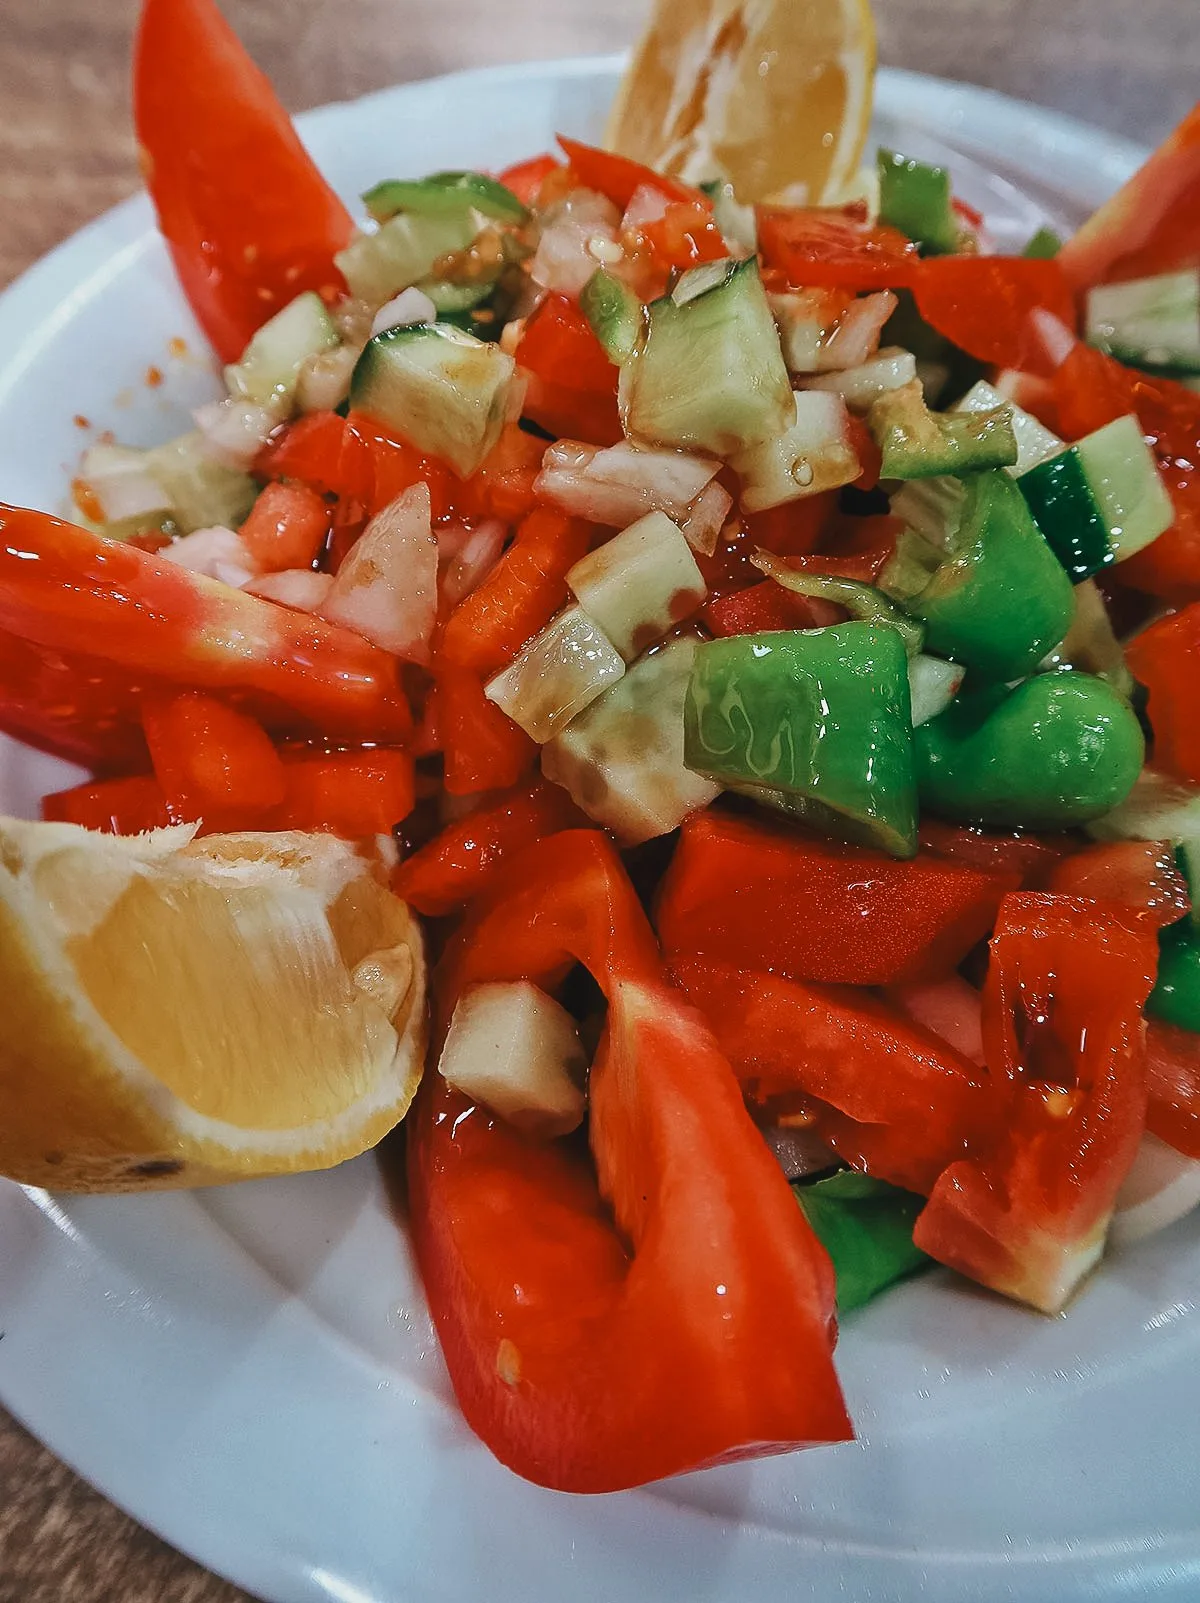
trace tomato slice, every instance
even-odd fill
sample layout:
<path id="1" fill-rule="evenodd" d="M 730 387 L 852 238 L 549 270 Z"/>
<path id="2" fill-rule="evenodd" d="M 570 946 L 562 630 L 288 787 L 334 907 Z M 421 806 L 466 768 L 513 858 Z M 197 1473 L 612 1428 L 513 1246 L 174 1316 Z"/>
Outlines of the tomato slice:
<path id="1" fill-rule="evenodd" d="M 757 207 L 759 244 L 765 268 L 778 274 L 793 288 L 830 287 L 857 291 L 911 285 L 921 265 L 917 246 L 896 229 L 886 225 L 871 225 L 854 209 L 805 209 L 764 206 Z"/>
<path id="2" fill-rule="evenodd" d="M 469 669 L 444 666 L 437 671 L 436 690 L 438 735 L 444 759 L 443 783 L 448 794 L 458 796 L 512 787 L 536 764 L 538 749 L 527 733 L 485 696 L 482 679 Z"/>
<path id="3" fill-rule="evenodd" d="M 281 805 L 287 789 L 283 765 L 266 732 L 257 721 L 211 695 L 196 691 L 183 691 L 143 698 L 142 720 L 156 776 L 171 807 L 190 818 L 225 817 L 235 812 L 255 817 Z"/>
<path id="4" fill-rule="evenodd" d="M 703 1465 L 851 1435 L 831 1358 L 833 1271 L 742 1104 L 736 1081 L 708 1032 L 662 980 L 650 931 L 613 848 L 591 831 L 562 834 L 530 847 L 510 864 L 448 954 L 438 981 L 443 1019 L 465 983 L 525 977 L 545 986 L 581 958 L 608 996 L 608 1019 L 590 1078 L 590 1134 L 596 1170 L 577 1139 L 534 1145 L 430 1075 L 409 1121 L 409 1183 L 415 1247 L 442 1347 L 464 1416 L 502 1463 L 539 1484 L 581 1493 L 616 1490 Z"/>
<path id="5" fill-rule="evenodd" d="M 223 361 L 236 361 L 252 335 L 275 312 L 303 291 L 336 292 L 345 288 L 332 257 L 349 242 L 352 230 L 351 216 L 313 164 L 265 75 L 252 61 L 212 0 L 144 0 L 135 50 L 134 113 L 146 181 L 181 284 L 201 325 Z"/>
<path id="6" fill-rule="evenodd" d="M 553 155 L 547 153 L 519 163 L 506 169 L 499 174 L 499 179 L 525 206 L 533 206 L 536 202 L 543 183 L 551 173 L 560 170 L 561 164 Z"/>
<path id="7" fill-rule="evenodd" d="M 1076 314 L 1071 292 L 1058 261 L 1015 257 L 949 256 L 924 259 L 911 282 L 919 313 L 934 329 L 977 360 L 1005 367 L 1041 372 L 1046 364 L 1043 344 L 1031 314 L 1043 309 L 1074 330 Z"/>
<path id="8" fill-rule="evenodd" d="M 624 438 L 617 407 L 618 369 L 612 364 L 583 313 L 565 295 L 548 294 L 527 320 L 516 350 L 516 361 L 531 377 L 524 404 L 524 415 L 552 434 L 602 446 L 612 445 Z"/>
<path id="9" fill-rule="evenodd" d="M 1147 1077 L 1141 1013 L 1156 973 L 1157 949 L 1152 930 L 1135 931 L 1121 916 L 1080 898 L 1023 891 L 1005 899 L 993 938 L 984 1001 L 984 1044 L 997 1107 L 991 1135 L 975 1151 L 945 1169 L 917 1223 L 913 1239 L 925 1252 L 992 1288 L 1048 1312 L 1056 1312 L 1099 1258 L 1117 1193 L 1135 1155 L 1146 1123 Z"/>
<path id="10" fill-rule="evenodd" d="M 583 186 L 603 195 L 624 212 L 638 189 L 648 185 L 672 201 L 692 204 L 704 200 L 701 192 L 626 157 L 559 135 L 557 141 L 567 156 L 572 170 Z"/>

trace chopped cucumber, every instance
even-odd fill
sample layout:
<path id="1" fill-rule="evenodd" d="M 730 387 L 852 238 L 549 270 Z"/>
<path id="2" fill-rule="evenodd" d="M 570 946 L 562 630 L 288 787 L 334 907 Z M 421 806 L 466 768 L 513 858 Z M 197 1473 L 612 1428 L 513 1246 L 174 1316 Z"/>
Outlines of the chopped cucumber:
<path id="1" fill-rule="evenodd" d="M 642 303 L 617 277 L 599 268 L 583 289 L 579 304 L 609 358 L 619 367 L 631 358 L 643 334 L 645 315 Z"/>
<path id="2" fill-rule="evenodd" d="M 795 392 L 792 397 L 792 422 L 780 432 L 729 457 L 741 483 L 741 504 L 747 512 L 756 512 L 852 483 L 861 475 L 862 465 L 852 441 L 846 407 L 840 396 L 815 392 Z"/>
<path id="3" fill-rule="evenodd" d="M 824 373 L 803 380 L 803 388 L 808 391 L 820 391 L 841 396 L 852 410 L 867 412 L 878 399 L 891 392 L 905 389 L 917 381 L 917 364 L 912 352 L 893 347 L 879 351 L 873 358 L 858 366 L 839 371 Z"/>
<path id="4" fill-rule="evenodd" d="M 1136 416 L 1130 415 L 1111 423 L 1030 470 L 1017 481 L 1039 527 L 1073 581 L 1079 581 L 1135 554 L 1161 535 L 1174 521 L 1173 505 Z"/>
<path id="5" fill-rule="evenodd" d="M 428 216 L 401 213 L 382 225 L 375 233 L 358 235 L 335 259 L 353 296 L 373 306 L 380 306 L 406 288 L 429 276 L 440 258 L 466 250 L 478 232 L 477 223 L 469 214 Z"/>
<path id="6" fill-rule="evenodd" d="M 683 272 L 668 294 L 676 306 L 682 306 L 724 283 L 729 273 L 730 259 L 726 258 L 702 263 Z"/>
<path id="7" fill-rule="evenodd" d="M 921 654 L 910 658 L 908 670 L 912 713 L 912 725 L 914 729 L 945 711 L 961 687 L 967 671 L 963 666 L 931 655 Z"/>
<path id="8" fill-rule="evenodd" d="M 444 324 L 406 326 L 388 330 L 369 341 L 354 371 L 351 387 L 351 404 L 390 425 L 417 448 L 446 462 L 464 479 L 475 472 L 495 444 L 503 427 L 515 372 L 514 359 L 497 347 Z"/>
<path id="9" fill-rule="evenodd" d="M 424 217 L 466 217 L 473 211 L 497 221 L 518 225 L 528 220 L 529 212 L 513 192 L 495 179 L 481 173 L 448 171 L 436 173 L 422 180 L 386 180 L 375 185 L 361 197 L 369 212 L 381 224 L 402 212 Z"/>
<path id="10" fill-rule="evenodd" d="M 237 363 L 226 368 L 225 377 L 230 394 L 263 406 L 274 404 L 283 412 L 292 409 L 301 370 L 308 361 L 338 346 L 340 342 L 338 331 L 324 304 L 315 292 L 305 292 L 286 305 L 256 332 Z"/>
<path id="11" fill-rule="evenodd" d="M 444 280 L 425 280 L 417 287 L 432 303 L 438 317 L 464 313 L 479 307 L 491 297 L 495 287 L 493 282 L 456 283 Z"/>
<path id="12" fill-rule="evenodd" d="M 669 833 L 718 796 L 720 786 L 684 766 L 684 705 L 698 642 L 682 638 L 668 644 L 633 665 L 622 678 L 542 748 L 542 770 L 549 779 L 566 789 L 583 811 L 629 846 Z"/>
<path id="13" fill-rule="evenodd" d="M 653 511 L 581 559 L 566 573 L 567 584 L 587 614 L 596 621 L 626 661 L 632 661 L 695 610 L 707 594 L 707 587 L 688 542 L 674 522 L 661 511 Z"/>
<path id="14" fill-rule="evenodd" d="M 467 987 L 455 1008 L 438 1064 L 438 1072 L 450 1084 L 509 1123 L 533 1135 L 548 1138 L 562 1136 L 579 1127 L 587 1107 L 583 1087 L 588 1061 L 571 1015 L 558 1002 L 528 981 L 486 983 Z"/>
<path id="15" fill-rule="evenodd" d="M 956 412 L 991 412 L 1006 406 L 1010 409 L 1013 431 L 1016 438 L 1018 453 L 1016 462 L 1005 469 L 1014 477 L 1019 477 L 1041 463 L 1061 453 L 1065 448 L 1065 443 L 1031 414 L 1008 400 L 993 386 L 981 379 L 950 409 Z"/>
<path id="16" fill-rule="evenodd" d="M 754 207 L 739 203 L 730 182 L 715 180 L 699 186 L 712 202 L 715 222 L 726 243 L 748 253 L 755 253 L 758 247 L 757 224 Z"/>
<path id="17" fill-rule="evenodd" d="M 792 394 L 776 326 L 762 285 L 756 258 L 725 264 L 721 282 L 681 306 L 668 295 L 649 306 L 646 339 L 622 369 L 622 403 L 626 432 L 636 440 L 729 456 L 786 431 L 793 417 Z"/>
<path id="18" fill-rule="evenodd" d="M 598 624 L 577 605 L 559 614 L 541 633 L 525 646 L 513 663 L 485 686 L 485 695 L 537 742 L 544 745 L 625 673 L 625 662 Z"/>
<path id="19" fill-rule="evenodd" d="M 1192 269 L 1092 289 L 1087 296 L 1086 335 L 1090 343 L 1128 364 L 1187 373 L 1200 373 L 1200 269 Z"/>
<path id="20" fill-rule="evenodd" d="M 161 484 L 169 500 L 175 522 L 183 533 L 216 526 L 237 527 L 247 516 L 258 494 L 257 484 L 248 474 L 223 466 L 212 458 L 205 438 L 194 430 L 148 452 L 146 458 L 147 472 Z"/>
<path id="21" fill-rule="evenodd" d="M 881 477 L 904 480 L 971 473 L 1015 463 L 1018 450 L 1008 405 L 983 413 L 933 413 L 926 406 L 920 384 L 915 381 L 901 389 L 882 395 L 872 406 L 867 421 L 882 454 Z"/>
<path id="22" fill-rule="evenodd" d="M 925 164 L 893 151 L 881 148 L 878 153 L 878 168 L 880 180 L 880 221 L 899 230 L 931 254 L 951 253 L 958 248 L 961 228 L 953 207 L 950 177 L 947 168 Z"/>

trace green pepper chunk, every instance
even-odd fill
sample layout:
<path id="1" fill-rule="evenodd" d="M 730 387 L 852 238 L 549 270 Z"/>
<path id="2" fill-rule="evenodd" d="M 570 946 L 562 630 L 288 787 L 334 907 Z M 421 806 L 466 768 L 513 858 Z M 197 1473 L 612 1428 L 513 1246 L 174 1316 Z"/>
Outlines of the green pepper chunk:
<path id="1" fill-rule="evenodd" d="M 850 1169 L 816 1182 L 794 1182 L 792 1188 L 813 1230 L 828 1253 L 835 1269 L 838 1312 L 843 1314 L 865 1304 L 891 1286 L 932 1265 L 930 1258 L 913 1244 L 913 1228 L 926 1199 Z"/>
<path id="2" fill-rule="evenodd" d="M 986 677 L 1005 680 L 1023 678 L 1068 634 L 1075 612 L 1071 583 L 1029 511 L 1025 499 L 1010 476 L 1001 470 L 981 473 L 962 483 L 937 481 L 938 499 L 929 491 L 906 490 L 895 510 L 921 523 L 904 535 L 895 556 L 881 578 L 881 588 L 926 624 L 926 647 Z"/>
<path id="3" fill-rule="evenodd" d="M 1016 464 L 1019 452 L 1012 422 L 1012 408 L 1006 405 L 990 411 L 935 413 L 927 407 L 921 382 L 916 380 L 898 389 L 886 391 L 873 402 L 866 422 L 881 452 L 881 479 L 916 480 L 947 475 L 958 476 Z"/>
<path id="4" fill-rule="evenodd" d="M 1054 259 L 1062 248 L 1063 241 L 1059 235 L 1047 225 L 1041 225 L 1030 239 L 1021 254 L 1027 259 Z"/>
<path id="5" fill-rule="evenodd" d="M 1134 713 L 1109 685 L 1089 674 L 1069 672 L 1037 676 L 1010 690 L 1000 685 L 960 695 L 943 713 L 914 731 L 914 751 L 921 802 L 933 812 L 955 821 L 1009 828 L 1060 829 L 1098 818 L 1125 799 L 1138 777 L 1144 758 L 1144 737 Z"/>
<path id="6" fill-rule="evenodd" d="M 958 248 L 961 229 L 953 208 L 950 178 L 947 168 L 923 163 L 882 147 L 878 152 L 877 167 L 880 180 L 880 220 L 896 228 L 923 247 L 927 254 L 951 254 Z"/>
<path id="7" fill-rule="evenodd" d="M 1146 1005 L 1146 1014 L 1183 1029 L 1200 1033 L 1200 935 L 1190 915 L 1159 932 L 1159 964 L 1156 983 Z"/>
<path id="8" fill-rule="evenodd" d="M 685 707 L 685 763 L 690 769 L 803 818 L 833 836 L 878 847 L 902 858 L 916 851 L 916 801 L 907 659 L 901 635 L 892 627 L 853 622 L 821 630 L 748 635 L 702 643 L 697 649 Z"/>

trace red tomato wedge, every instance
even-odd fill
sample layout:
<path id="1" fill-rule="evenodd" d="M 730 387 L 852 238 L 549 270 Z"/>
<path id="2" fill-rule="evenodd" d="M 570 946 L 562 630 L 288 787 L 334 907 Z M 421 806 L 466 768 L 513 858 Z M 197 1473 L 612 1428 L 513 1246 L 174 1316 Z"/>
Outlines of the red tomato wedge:
<path id="1" fill-rule="evenodd" d="M 1153 276 L 1200 264 L 1200 108 L 1199 104 L 1130 180 L 1087 221 L 1056 257 L 1073 288 L 1081 290 L 1097 284 Z"/>
<path id="2" fill-rule="evenodd" d="M 1154 979 L 1158 952 L 1152 931 L 1135 931 L 1118 915 L 1080 898 L 1025 892 L 1005 898 L 991 945 L 991 958 L 984 996 L 984 1045 L 997 1110 L 991 1135 L 976 1151 L 945 1170 L 917 1223 L 913 1239 L 923 1251 L 989 1287 L 1048 1312 L 1056 1312 L 1099 1259 L 1117 1192 L 1133 1161 L 1145 1127 L 1148 1085 L 1141 1013 Z"/>
<path id="3" fill-rule="evenodd" d="M 353 228 L 350 215 L 311 161 L 268 80 L 250 58 L 212 0 L 145 0 L 135 47 L 134 113 L 145 178 L 181 285 L 203 329 L 223 361 L 234 361 L 263 322 L 303 291 L 331 292 L 345 289 L 332 257 L 348 243 Z"/>
<path id="4" fill-rule="evenodd" d="M 499 174 L 499 180 L 526 206 L 534 206 L 544 180 L 552 173 L 559 170 L 562 164 L 552 155 L 547 153 L 524 161 L 506 169 Z"/>
<path id="5" fill-rule="evenodd" d="M 917 246 L 894 227 L 870 224 L 852 210 L 821 210 L 761 206 L 757 208 L 759 242 L 765 268 L 780 275 L 791 288 L 828 287 L 857 291 L 911 285 L 921 265 Z"/>
<path id="6" fill-rule="evenodd" d="M 749 969 L 774 971 L 799 979 L 838 984 L 883 985 L 909 979 L 939 977 L 951 971 L 991 927 L 1003 895 L 1020 882 L 1013 876 L 923 854 L 908 862 L 805 835 L 798 830 L 710 811 L 686 822 L 658 901 L 657 926 L 669 962 L 699 954 Z"/>
<path id="7" fill-rule="evenodd" d="M 1187 883 L 1177 867 L 1172 847 L 1164 842 L 1132 840 L 1093 845 L 1056 864 L 1046 878 L 1045 888 L 1055 893 L 1086 898 L 1123 910 L 1134 924 L 1157 931 L 1176 922 L 1191 909 Z"/>
<path id="8" fill-rule="evenodd" d="M 1177 613 L 1163 618 L 1138 635 L 1129 645 L 1126 658 L 1132 672 L 1148 691 L 1147 712 L 1154 735 L 1153 764 L 1189 782 L 1200 783 L 1200 719 L 1197 715 L 1196 687 L 1200 670 L 1200 602 L 1196 602 Z"/>
<path id="9" fill-rule="evenodd" d="M 1043 309 L 1074 330 L 1075 310 L 1070 290 L 1058 261 L 986 256 L 946 256 L 922 260 L 911 282 L 919 313 L 934 329 L 977 360 L 1003 367 L 1041 371 L 1045 365 L 1042 342 L 1031 314 Z"/>
<path id="10" fill-rule="evenodd" d="M 646 186 L 656 190 L 672 201 L 691 203 L 704 202 L 701 192 L 626 157 L 559 135 L 558 142 L 568 158 L 571 169 L 583 186 L 603 195 L 624 212 L 638 189 Z"/>
<path id="11" fill-rule="evenodd" d="M 409 1123 L 409 1187 L 416 1253 L 463 1415 L 503 1464 L 541 1485 L 578 1492 L 616 1491 L 688 1469 L 852 1435 L 831 1358 L 834 1298 L 833 1271 L 742 1104 L 736 1081 L 708 1031 L 663 981 L 649 928 L 614 850 L 595 832 L 570 832 L 530 847 L 501 876 L 445 959 L 438 989 L 443 1018 L 467 982 L 525 977 L 546 985 L 582 959 L 608 997 L 608 1019 L 590 1079 L 590 1135 L 596 1170 L 577 1139 L 534 1146 L 430 1075 Z"/>
<path id="12" fill-rule="evenodd" d="M 145 689 L 165 685 L 213 691 L 242 702 L 273 729 L 392 742 L 406 739 L 412 727 L 395 659 L 349 632 L 193 574 L 158 557 L 96 535 L 39 512 L 0 506 L 0 630 L 27 642 L 29 650 L 15 653 L 28 672 L 15 689 L 7 679 L 0 706 L 10 731 L 61 750 L 71 747 L 74 731 L 107 700 L 107 728 L 95 739 L 103 749 L 141 749 L 141 740 L 127 731 Z M 100 683 L 91 682 L 83 664 L 78 694 L 66 703 L 24 704 L 21 691 L 43 691 L 60 653 L 70 661 L 84 654 L 100 664 Z M 81 751 L 94 739 L 86 727 L 78 728 Z M 41 685 L 32 670 L 39 661 L 48 665 Z M 64 686 L 68 691 L 75 672 L 68 667 Z"/>

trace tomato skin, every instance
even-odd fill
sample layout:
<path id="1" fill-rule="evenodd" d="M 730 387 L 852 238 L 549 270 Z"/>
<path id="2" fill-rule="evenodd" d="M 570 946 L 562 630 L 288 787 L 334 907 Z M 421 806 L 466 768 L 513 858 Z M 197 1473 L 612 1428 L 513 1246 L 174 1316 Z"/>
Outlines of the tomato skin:
<path id="1" fill-rule="evenodd" d="M 1045 889 L 1055 893 L 1090 899 L 1124 911 L 1133 923 L 1156 931 L 1178 921 L 1191 907 L 1187 884 L 1176 866 L 1173 850 L 1168 843 L 1134 840 L 1094 845 L 1086 848 L 1056 864 L 1046 878 Z"/>
<path id="2" fill-rule="evenodd" d="M 603 195 L 624 212 L 638 189 L 647 186 L 656 190 L 672 201 L 692 204 L 704 200 L 701 192 L 626 157 L 559 135 L 558 142 L 568 158 L 571 169 L 583 186 Z"/>
<path id="3" fill-rule="evenodd" d="M 1006 897 L 993 935 L 983 1014 L 985 1052 L 997 1108 L 992 1133 L 973 1153 L 943 1171 L 918 1222 L 913 1237 L 921 1250 L 997 1291 L 1055 1313 L 1099 1257 L 1117 1192 L 1133 1161 L 1146 1124 L 1147 1080 L 1142 1011 L 1154 979 L 1158 951 L 1152 930 L 1136 930 L 1097 903 L 1073 897 L 1026 892 Z"/>
<path id="4" fill-rule="evenodd" d="M 921 854 L 909 862 L 804 835 L 799 830 L 710 810 L 686 822 L 658 899 L 657 928 L 670 964 L 690 956 L 705 956 L 744 967 L 827 984 L 881 985 L 948 974 L 992 925 L 1003 894 L 1018 882 L 1011 875 Z"/>
<path id="5" fill-rule="evenodd" d="M 1186 1156 L 1200 1160 L 1200 1035 L 1159 1021 L 1148 1020 L 1146 1041 L 1149 1099 L 1146 1127 L 1150 1132 Z"/>
<path id="6" fill-rule="evenodd" d="M 1074 302 L 1060 265 L 1054 260 L 1038 260 L 1015 257 L 949 256 L 924 259 L 911 282 L 919 313 L 932 327 L 977 360 L 1002 366 L 1040 372 L 1045 364 L 1044 349 L 1030 314 L 1043 308 L 1073 330 L 1076 322 Z"/>
<path id="7" fill-rule="evenodd" d="M 610 361 L 583 313 L 564 294 L 548 294 L 527 320 L 515 353 L 518 365 L 531 376 L 524 404 L 524 415 L 557 437 L 567 437 L 600 446 L 612 445 L 624 438 L 617 407 L 618 370 Z"/>
<path id="8" fill-rule="evenodd" d="M 185 809 L 171 803 L 156 779 L 148 774 L 88 783 L 45 796 L 41 804 L 42 818 L 48 821 L 62 822 L 117 835 L 130 835 L 191 821 Z"/>
<path id="9" fill-rule="evenodd" d="M 870 225 L 853 209 L 829 210 L 760 206 L 756 208 L 760 248 L 767 271 L 780 274 L 790 288 L 837 288 L 855 291 L 911 285 L 921 265 L 917 246 L 897 230 L 886 225 Z"/>
<path id="10" fill-rule="evenodd" d="M 329 510 L 322 496 L 306 485 L 271 483 L 263 489 L 239 532 L 261 569 L 270 572 L 310 567 L 325 545 L 330 526 Z"/>
<path id="11" fill-rule="evenodd" d="M 135 48 L 134 113 L 146 181 L 181 284 L 204 331 L 224 362 L 237 360 L 252 335 L 272 315 L 302 291 L 339 292 L 345 285 L 332 259 L 351 237 L 351 217 L 307 154 L 265 75 L 256 67 L 211 0 L 144 0 Z"/>
<path id="12" fill-rule="evenodd" d="M 468 1421 L 502 1463 L 536 1483 L 577 1493 L 616 1490 L 710 1463 L 850 1436 L 851 1429 L 832 1367 L 833 1272 L 743 1106 L 733 1075 L 708 1032 L 663 981 L 651 933 L 613 848 L 595 831 L 573 831 L 536 844 L 510 863 L 448 951 L 438 976 L 439 1011 L 444 1022 L 464 984 L 525 977 L 546 986 L 581 959 L 609 998 L 609 1013 L 589 1084 L 595 1176 L 577 1139 L 534 1145 L 430 1075 L 408 1122 L 410 1199 L 417 1256 L 456 1393 Z"/>
<path id="13" fill-rule="evenodd" d="M 438 734 L 444 759 L 443 783 L 448 794 L 458 796 L 507 788 L 519 782 L 537 762 L 538 749 L 531 737 L 485 696 L 482 680 L 473 671 L 444 666 L 437 671 L 436 692 Z"/>
<path id="14" fill-rule="evenodd" d="M 1078 849 L 1078 842 L 1068 835 L 1000 834 L 969 826 L 958 826 L 928 816 L 921 820 L 919 834 L 921 848 L 937 856 L 1000 874 L 1008 878 L 1012 889 L 1042 888 L 1046 877 L 1060 861 Z"/>
<path id="15" fill-rule="evenodd" d="M 561 164 L 553 155 L 546 153 L 513 165 L 500 173 L 497 178 L 525 205 L 529 208 L 536 203 L 542 184 L 549 175 L 561 168 Z"/>
<path id="16" fill-rule="evenodd" d="M 1182 611 L 1159 620 L 1134 639 L 1126 651 L 1129 668 L 1149 692 L 1147 712 L 1154 735 L 1153 765 L 1192 783 L 1200 783 L 1200 723 L 1196 711 L 1195 687 L 1200 669 L 1200 602 L 1194 602 Z"/>

